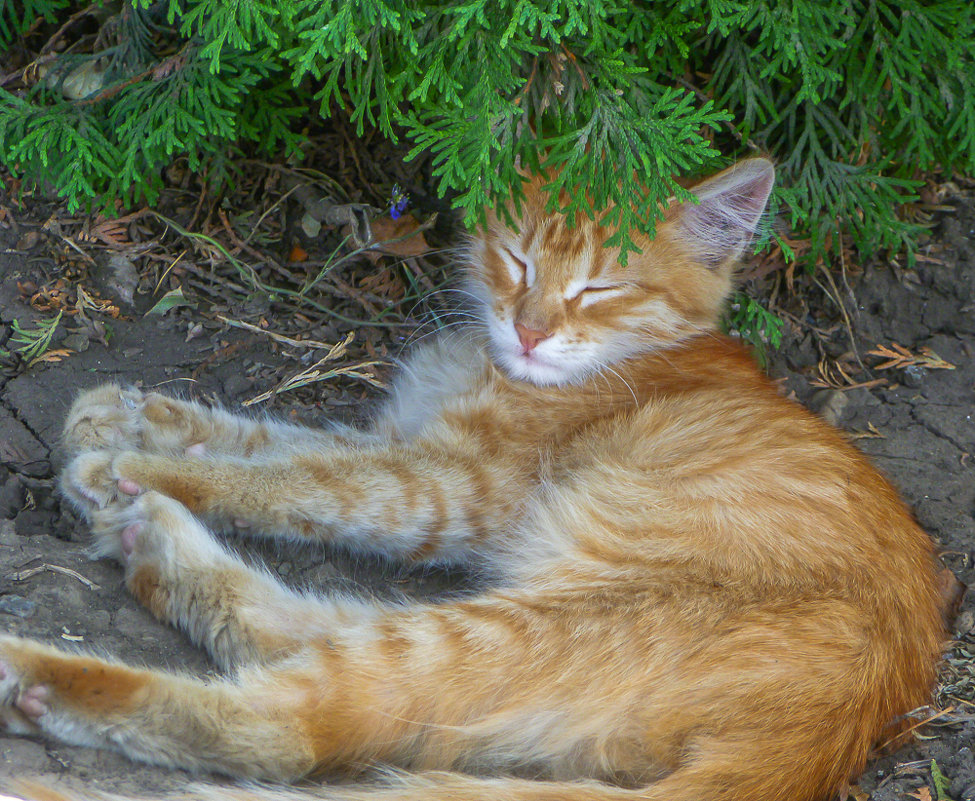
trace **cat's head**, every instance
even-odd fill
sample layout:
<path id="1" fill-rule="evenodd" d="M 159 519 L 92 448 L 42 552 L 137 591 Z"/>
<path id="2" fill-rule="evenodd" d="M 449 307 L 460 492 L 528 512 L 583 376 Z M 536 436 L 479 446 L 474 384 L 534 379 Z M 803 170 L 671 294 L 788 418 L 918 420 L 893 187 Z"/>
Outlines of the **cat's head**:
<path id="1" fill-rule="evenodd" d="M 774 181 L 774 166 L 764 158 L 744 160 L 692 188 L 700 203 L 671 204 L 652 241 L 634 232 L 634 240 L 642 253 L 630 253 L 626 268 L 618 264 L 619 249 L 602 246 L 613 230 L 583 217 L 571 228 L 562 215 L 545 212 L 544 178 L 538 177 L 526 184 L 520 219 L 511 227 L 492 214 L 474 242 L 468 288 L 482 305 L 494 361 L 512 377 L 541 385 L 575 383 L 613 363 L 641 353 L 666 348 L 716 326 L 723 303 L 731 288 L 734 265 L 756 229 Z"/>

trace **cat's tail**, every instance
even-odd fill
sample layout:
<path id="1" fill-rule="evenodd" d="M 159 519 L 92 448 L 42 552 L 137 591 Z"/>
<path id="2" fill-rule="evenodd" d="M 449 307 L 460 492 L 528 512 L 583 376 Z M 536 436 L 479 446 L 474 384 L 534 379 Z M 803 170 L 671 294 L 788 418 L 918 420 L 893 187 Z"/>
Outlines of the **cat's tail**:
<path id="1" fill-rule="evenodd" d="M 0 801 L 7 801 L 2 792 L 12 792 L 11 801 L 451 801 L 655 801 L 658 797 L 652 788 L 628 789 L 591 781 L 560 782 L 527 780 L 507 777 L 485 778 L 450 772 L 430 772 L 417 774 L 395 773 L 378 782 L 352 785 L 328 785 L 297 787 L 258 785 L 196 785 L 184 791 L 165 796 L 142 796 L 120 795 L 85 789 L 80 791 L 22 779 L 13 780 L 9 791 L 0 786 Z"/>

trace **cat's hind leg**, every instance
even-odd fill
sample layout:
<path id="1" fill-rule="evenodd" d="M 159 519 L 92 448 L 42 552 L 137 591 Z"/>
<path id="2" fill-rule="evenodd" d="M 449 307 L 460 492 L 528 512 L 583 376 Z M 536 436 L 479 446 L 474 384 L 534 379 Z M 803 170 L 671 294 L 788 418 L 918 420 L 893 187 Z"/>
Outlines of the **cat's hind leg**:
<path id="1" fill-rule="evenodd" d="M 13 734 L 36 734 L 71 744 L 116 750 L 135 760 L 192 770 L 213 770 L 240 777 L 292 781 L 307 775 L 315 766 L 314 745 L 298 722 L 304 701 L 302 694 L 277 673 L 257 667 L 244 671 L 234 680 L 201 681 L 182 675 L 136 668 L 90 656 L 67 653 L 33 641 L 0 636 L 0 719 Z"/>
<path id="2" fill-rule="evenodd" d="M 158 618 L 185 631 L 196 644 L 208 651 L 220 667 L 227 668 L 251 662 L 269 662 L 297 652 L 309 638 L 320 636 L 326 627 L 347 624 L 368 616 L 375 608 L 365 601 L 330 600 L 304 595 L 287 588 L 269 573 L 248 565 L 216 541 L 205 527 L 180 503 L 155 492 L 146 492 L 127 504 L 113 503 L 93 515 L 94 555 L 115 557 L 124 567 L 126 583 L 131 593 Z"/>

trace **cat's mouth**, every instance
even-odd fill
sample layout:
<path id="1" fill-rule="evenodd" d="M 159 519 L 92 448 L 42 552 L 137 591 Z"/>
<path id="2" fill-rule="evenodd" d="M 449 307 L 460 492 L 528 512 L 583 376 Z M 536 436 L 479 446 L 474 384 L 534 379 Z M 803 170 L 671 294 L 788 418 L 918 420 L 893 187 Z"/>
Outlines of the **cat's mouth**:
<path id="1" fill-rule="evenodd" d="M 490 337 L 492 344 L 493 359 L 498 366 L 513 379 L 539 385 L 560 385 L 572 382 L 574 372 L 571 359 L 566 360 L 563 350 L 555 341 L 558 337 L 552 337 L 552 341 L 541 342 L 541 347 L 532 347 L 526 350 L 525 343 L 518 340 L 514 327 L 495 319 L 490 327 Z"/>
<path id="2" fill-rule="evenodd" d="M 508 358 L 503 359 L 503 365 L 511 377 L 538 385 L 564 384 L 572 380 L 571 371 L 567 370 L 565 365 L 544 356 L 533 350 L 527 353 L 519 348 L 513 352 L 509 351 Z"/>
<path id="3" fill-rule="evenodd" d="M 532 364 L 552 366 L 547 360 L 540 358 L 536 352 L 532 351 L 527 352 L 522 351 L 517 354 L 516 358 L 520 359 L 527 363 Z"/>

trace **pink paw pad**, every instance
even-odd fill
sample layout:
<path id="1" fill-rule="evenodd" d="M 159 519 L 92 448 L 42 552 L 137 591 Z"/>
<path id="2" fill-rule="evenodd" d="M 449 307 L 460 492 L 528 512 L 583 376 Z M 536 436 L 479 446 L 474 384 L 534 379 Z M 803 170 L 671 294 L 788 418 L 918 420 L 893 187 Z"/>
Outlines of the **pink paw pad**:
<path id="1" fill-rule="evenodd" d="M 49 696 L 48 688 L 42 685 L 36 685 L 29 688 L 22 693 L 16 704 L 22 713 L 31 718 L 37 718 L 50 711 L 46 703 L 45 703 Z"/>
<path id="2" fill-rule="evenodd" d="M 144 524 L 140 522 L 127 526 L 122 532 L 120 538 L 121 547 L 124 555 L 128 558 L 133 553 L 137 539 L 144 529 Z"/>
<path id="3" fill-rule="evenodd" d="M 185 448 L 185 455 L 191 457 L 201 457 L 205 455 L 206 451 L 206 447 L 204 443 L 198 443 Z"/>
<path id="4" fill-rule="evenodd" d="M 141 486 L 133 480 L 127 479 L 118 479 L 118 487 L 121 492 L 128 495 L 137 495 L 141 494 L 142 490 Z"/>

